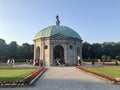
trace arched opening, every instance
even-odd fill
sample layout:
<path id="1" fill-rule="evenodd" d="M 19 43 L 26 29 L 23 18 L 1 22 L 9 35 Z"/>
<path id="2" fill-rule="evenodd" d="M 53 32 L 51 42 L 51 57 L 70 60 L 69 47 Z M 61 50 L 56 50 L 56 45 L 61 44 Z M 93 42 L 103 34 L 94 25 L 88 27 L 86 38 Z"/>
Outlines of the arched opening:
<path id="1" fill-rule="evenodd" d="M 38 59 L 39 61 L 40 57 L 40 47 L 38 47 L 37 46 L 36 51 L 35 59 Z"/>
<path id="2" fill-rule="evenodd" d="M 58 45 L 55 47 L 54 48 L 53 53 L 54 51 L 53 56 L 54 54 L 54 59 L 53 64 L 56 66 L 60 64 L 62 65 L 65 64 L 64 55 L 64 48 L 62 46 Z"/>

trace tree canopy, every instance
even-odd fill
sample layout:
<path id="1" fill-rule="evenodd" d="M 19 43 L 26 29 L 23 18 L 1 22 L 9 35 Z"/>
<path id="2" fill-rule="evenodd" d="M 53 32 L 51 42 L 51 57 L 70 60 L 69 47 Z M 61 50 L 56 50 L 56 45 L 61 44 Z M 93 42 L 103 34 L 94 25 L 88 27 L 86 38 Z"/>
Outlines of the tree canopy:
<path id="1" fill-rule="evenodd" d="M 119 58 L 120 56 L 120 42 L 106 42 L 99 44 L 100 43 L 95 43 L 91 44 L 87 42 L 83 42 L 82 47 L 82 53 L 83 59 L 93 59 L 97 58 L 101 59 L 104 54 L 106 56 L 106 60 L 110 61 L 112 59 L 116 59 L 120 60 Z M 6 44 L 6 43 L 4 39 L 0 39 L 0 60 L 6 60 L 10 58 L 19 59 L 33 59 L 34 51 L 34 46 L 33 44 L 31 45 L 27 43 L 23 43 L 21 46 L 16 43 L 18 42 L 14 41 L 10 42 L 12 43 Z"/>
<path id="2" fill-rule="evenodd" d="M 34 45 L 33 44 L 31 45 L 27 43 L 24 43 L 20 46 L 18 45 L 16 41 L 12 41 L 11 43 L 7 44 L 6 44 L 5 40 L 1 39 L 0 40 L 0 60 L 5 60 L 14 58 L 15 59 L 22 59 L 20 60 L 25 59 L 32 59 L 33 58 L 33 54 L 34 50 L 32 49 L 34 49 Z"/>
<path id="3" fill-rule="evenodd" d="M 98 43 L 90 44 L 86 42 L 84 42 L 82 46 L 82 52 L 83 50 L 82 54 L 84 59 L 91 58 L 100 58 L 98 59 L 102 58 L 103 55 L 109 56 L 108 59 L 112 59 L 111 58 L 115 59 L 117 57 L 115 56 L 120 56 L 120 42 L 115 42 L 117 43 L 113 42 L 105 42 L 101 44 Z"/>

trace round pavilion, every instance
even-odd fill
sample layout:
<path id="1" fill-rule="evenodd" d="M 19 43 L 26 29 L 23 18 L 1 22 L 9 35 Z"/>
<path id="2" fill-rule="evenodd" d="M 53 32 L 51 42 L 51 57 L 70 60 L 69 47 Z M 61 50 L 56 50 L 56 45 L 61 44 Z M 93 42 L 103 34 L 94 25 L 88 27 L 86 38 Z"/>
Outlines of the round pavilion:
<path id="1" fill-rule="evenodd" d="M 36 59 L 43 63 L 44 66 L 55 66 L 62 65 L 71 66 L 76 65 L 78 64 L 78 60 L 79 58 L 81 63 L 82 61 L 82 40 L 79 34 L 72 29 L 66 26 L 60 26 L 60 23 L 59 18 L 60 17 L 56 16 L 57 22 L 56 20 L 56 25 L 52 26 L 49 26 L 40 31 L 35 35 L 34 40 L 34 59 Z"/>

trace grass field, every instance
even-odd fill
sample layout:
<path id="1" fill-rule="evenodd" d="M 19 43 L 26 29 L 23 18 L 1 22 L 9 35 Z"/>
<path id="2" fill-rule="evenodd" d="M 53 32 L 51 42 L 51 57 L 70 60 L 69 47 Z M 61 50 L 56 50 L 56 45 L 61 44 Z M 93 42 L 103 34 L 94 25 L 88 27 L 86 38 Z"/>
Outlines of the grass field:
<path id="1" fill-rule="evenodd" d="M 24 78 L 33 72 L 39 69 L 32 68 L 28 69 L 30 68 L 24 69 L 26 68 L 0 68 L 0 82 L 3 81 L 14 81 L 19 80 Z"/>
<path id="2" fill-rule="evenodd" d="M 100 67 L 90 68 L 85 68 L 85 69 L 99 73 L 104 74 L 110 76 L 114 78 L 120 78 L 120 66 L 102 66 L 104 67 Z"/>

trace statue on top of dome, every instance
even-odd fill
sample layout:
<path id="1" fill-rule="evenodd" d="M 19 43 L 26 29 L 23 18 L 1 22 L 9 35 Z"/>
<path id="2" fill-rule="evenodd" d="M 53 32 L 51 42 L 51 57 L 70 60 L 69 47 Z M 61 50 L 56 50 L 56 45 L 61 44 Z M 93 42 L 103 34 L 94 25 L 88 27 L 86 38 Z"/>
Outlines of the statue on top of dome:
<path id="1" fill-rule="evenodd" d="M 60 24 L 59 16 L 57 15 L 56 17 L 57 21 L 56 22 L 56 26 L 59 26 Z"/>

